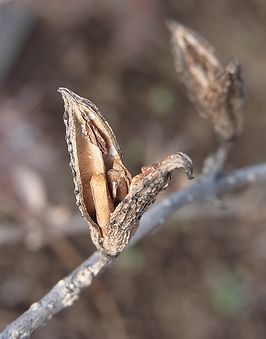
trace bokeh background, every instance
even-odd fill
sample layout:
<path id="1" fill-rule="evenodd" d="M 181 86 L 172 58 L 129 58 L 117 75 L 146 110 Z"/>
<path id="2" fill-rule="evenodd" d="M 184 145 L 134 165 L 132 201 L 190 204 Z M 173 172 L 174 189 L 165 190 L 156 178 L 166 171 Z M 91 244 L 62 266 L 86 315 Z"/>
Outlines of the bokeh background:
<path id="1" fill-rule="evenodd" d="M 265 161 L 266 127 L 266 43 L 266 2 L 262 0 L 221 1 L 173 0 L 66 0 L 2 1 L 0 3 L 0 309 L 0 329 L 12 321 L 94 251 L 85 224 L 82 220 L 75 205 L 68 155 L 64 139 L 63 104 L 56 88 L 64 86 L 92 100 L 104 113 L 116 134 L 122 149 L 126 164 L 133 174 L 138 174 L 141 166 L 150 164 L 177 150 L 188 153 L 194 161 L 196 176 L 200 173 L 204 159 L 218 147 L 210 123 L 199 118 L 175 72 L 165 20 L 172 17 L 203 35 L 214 45 L 221 60 L 225 63 L 236 57 L 241 62 L 246 93 L 245 130 L 226 163 L 229 170 Z M 72 307 L 64 311 L 32 336 L 37 339 L 46 338 L 66 339 L 79 338 L 134 339 L 138 338 L 227 339 L 261 339 L 266 337 L 266 235 L 265 184 L 244 189 L 226 197 L 178 211 L 161 230 L 147 237 L 135 247 L 127 251 L 87 290 L 83 292 L 79 301 Z M 184 174 L 180 173 L 174 176 L 166 194 L 188 184 Z"/>

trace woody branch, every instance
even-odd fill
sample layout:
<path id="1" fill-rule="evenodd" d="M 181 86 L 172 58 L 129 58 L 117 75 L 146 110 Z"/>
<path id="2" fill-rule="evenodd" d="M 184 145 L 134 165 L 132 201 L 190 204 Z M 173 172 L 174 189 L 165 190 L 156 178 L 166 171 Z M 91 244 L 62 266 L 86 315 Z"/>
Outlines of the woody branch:
<path id="1" fill-rule="evenodd" d="M 2 339 L 13 338 L 29 338 L 32 333 L 45 324 L 54 316 L 62 310 L 72 305 L 77 301 L 82 290 L 91 285 L 94 279 L 110 265 L 115 259 L 106 256 L 97 251 L 66 277 L 58 282 L 43 298 L 31 305 L 31 307 L 4 330 L 0 335 Z M 251 184 L 256 184 L 266 181 L 266 163 L 261 164 L 244 168 L 219 177 L 202 177 L 190 186 L 180 191 L 174 193 L 154 206 L 144 214 L 138 230 L 132 239 L 130 245 L 134 244 L 157 227 L 162 227 L 165 220 L 171 216 L 177 210 L 187 205 L 202 202 L 216 196 L 238 189 L 245 187 Z"/>

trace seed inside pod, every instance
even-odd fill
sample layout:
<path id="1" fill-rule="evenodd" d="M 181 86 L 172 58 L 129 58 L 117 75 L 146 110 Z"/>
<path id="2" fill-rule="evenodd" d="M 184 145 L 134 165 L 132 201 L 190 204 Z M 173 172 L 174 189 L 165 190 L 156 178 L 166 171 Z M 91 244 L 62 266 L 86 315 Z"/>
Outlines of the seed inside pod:
<path id="1" fill-rule="evenodd" d="M 115 207 L 121 202 L 128 192 L 131 181 L 131 175 L 123 163 L 120 149 L 113 132 L 109 125 L 96 106 L 90 101 L 79 96 L 65 88 L 60 88 L 59 91 L 62 95 L 64 101 L 65 107 L 64 121 L 66 126 L 66 138 L 70 155 L 70 165 L 72 170 L 77 203 L 85 219 L 100 231 L 101 235 L 104 235 L 106 226 Z"/>

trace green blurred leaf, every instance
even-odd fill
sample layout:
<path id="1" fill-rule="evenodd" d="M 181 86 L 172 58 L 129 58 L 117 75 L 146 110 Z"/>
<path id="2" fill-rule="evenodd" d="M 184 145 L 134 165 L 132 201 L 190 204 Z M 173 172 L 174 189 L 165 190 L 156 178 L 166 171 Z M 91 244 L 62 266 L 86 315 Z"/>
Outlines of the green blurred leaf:
<path id="1" fill-rule="evenodd" d="M 242 308 L 244 303 L 244 296 L 241 290 L 240 282 L 236 278 L 235 276 L 229 273 L 225 273 L 227 274 L 221 276 L 214 284 L 213 288 L 211 292 L 210 301 L 215 310 L 221 313 L 226 314 L 231 314 L 239 312 Z"/>

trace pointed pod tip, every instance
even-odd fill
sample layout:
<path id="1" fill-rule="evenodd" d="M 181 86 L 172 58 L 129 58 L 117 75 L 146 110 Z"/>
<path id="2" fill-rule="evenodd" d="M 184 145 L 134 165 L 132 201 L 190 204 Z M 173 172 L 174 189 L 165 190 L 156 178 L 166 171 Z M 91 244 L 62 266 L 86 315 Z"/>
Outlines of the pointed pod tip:
<path id="1" fill-rule="evenodd" d="M 77 100 L 77 95 L 75 93 L 64 87 L 59 87 L 57 91 L 58 92 L 62 95 L 63 103 L 64 101 L 65 110 L 68 110 L 71 104 L 72 106 Z"/>
<path id="2" fill-rule="evenodd" d="M 171 19 L 167 19 L 166 18 L 165 23 L 170 32 L 173 32 L 174 28 L 175 28 L 176 24 L 175 20 Z"/>
<path id="3" fill-rule="evenodd" d="M 68 89 L 63 87 L 59 87 L 57 90 L 57 92 L 60 92 L 61 93 L 69 91 Z"/>
<path id="4" fill-rule="evenodd" d="M 57 91 L 57 92 L 61 93 L 62 96 L 64 101 L 78 102 L 82 102 L 83 101 L 88 99 L 86 99 L 81 97 L 74 92 L 64 87 L 59 87 Z"/>
<path id="5" fill-rule="evenodd" d="M 66 98 L 70 95 L 70 91 L 66 88 L 62 87 L 60 87 L 57 89 L 57 93 L 58 91 L 62 96 L 63 100 L 65 101 Z"/>
<path id="6" fill-rule="evenodd" d="M 165 23 L 167 27 L 170 32 L 171 33 L 173 34 L 179 32 L 185 31 L 187 30 L 183 24 L 182 24 L 178 21 L 174 19 L 169 19 L 165 20 Z"/>
<path id="7" fill-rule="evenodd" d="M 61 93 L 63 100 L 65 104 L 65 105 L 70 103 L 79 102 L 84 98 L 79 97 L 77 94 L 70 90 L 64 87 L 59 87 L 57 91 L 57 92 Z"/>
<path id="8" fill-rule="evenodd" d="M 57 92 L 61 93 L 62 97 L 63 96 L 71 95 L 72 97 L 72 93 L 74 92 L 72 92 L 68 89 L 64 87 L 59 87 L 57 90 Z"/>

